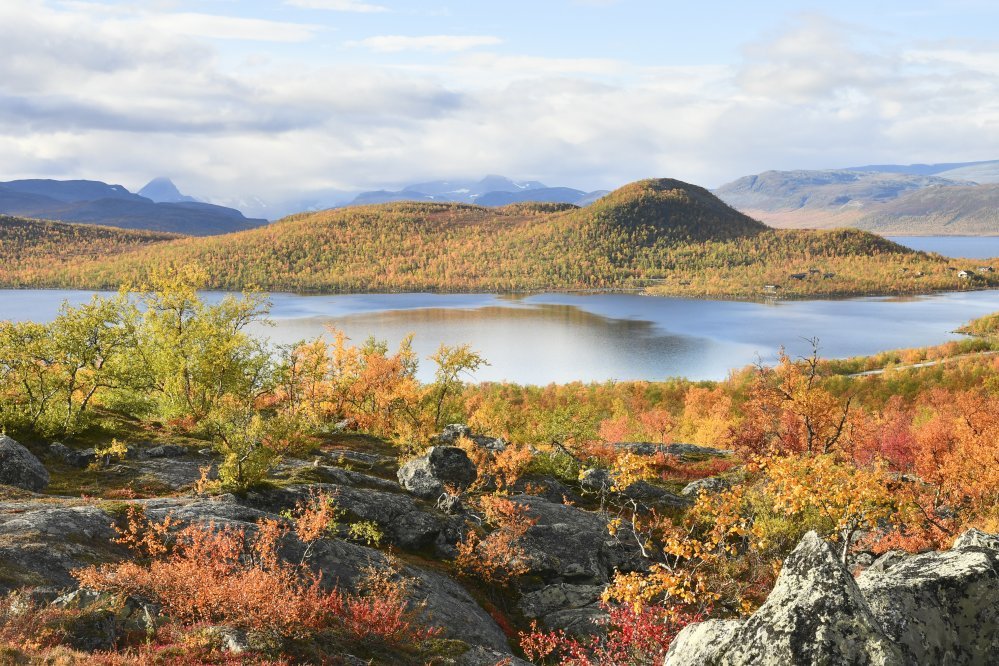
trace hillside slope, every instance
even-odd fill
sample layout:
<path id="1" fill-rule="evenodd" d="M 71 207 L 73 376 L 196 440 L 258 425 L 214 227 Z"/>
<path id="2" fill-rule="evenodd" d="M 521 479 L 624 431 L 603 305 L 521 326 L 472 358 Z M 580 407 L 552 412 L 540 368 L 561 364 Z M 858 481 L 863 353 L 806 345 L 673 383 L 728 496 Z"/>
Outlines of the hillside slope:
<path id="1" fill-rule="evenodd" d="M 99 260 L 107 261 L 120 254 L 144 247 L 177 239 L 177 235 L 143 231 L 133 231 L 93 225 L 83 225 L 26 219 L 0 215 L 0 281 L 9 284 L 29 284 L 33 282 L 33 276 L 50 275 L 54 264 Z M 71 278 L 59 282 L 64 286 L 76 286 Z"/>
<path id="2" fill-rule="evenodd" d="M 999 162 L 986 162 L 970 165 L 911 165 L 907 167 L 875 166 L 853 169 L 814 171 L 771 171 L 744 177 L 718 188 L 715 193 L 729 204 L 778 228 L 827 228 L 849 226 L 890 234 L 969 235 L 999 234 L 999 188 L 994 181 L 999 179 Z"/>
<path id="3" fill-rule="evenodd" d="M 778 285 L 785 295 L 880 293 L 904 293 L 991 285 L 993 277 L 960 281 L 945 259 L 916 253 L 864 231 L 796 232 L 775 230 L 733 209 L 703 188 L 670 179 L 642 181 L 623 187 L 586 208 L 554 203 L 527 203 L 495 208 L 458 204 L 412 202 L 353 207 L 296 215 L 262 228 L 222 236 L 180 239 L 105 257 L 54 257 L 47 271 L 8 276 L 7 284 L 45 286 L 72 284 L 106 287 L 141 278 L 152 267 L 170 263 L 198 263 L 208 271 L 212 287 L 232 290 L 252 285 L 269 290 L 340 292 L 403 291 L 475 291 L 645 289 L 655 293 L 756 297 L 769 285 Z"/>
<path id="4" fill-rule="evenodd" d="M 855 226 L 878 233 L 889 234 L 942 234 L 965 235 L 999 235 L 999 183 L 966 186 L 932 187 L 909 192 L 870 211 L 856 221 Z"/>

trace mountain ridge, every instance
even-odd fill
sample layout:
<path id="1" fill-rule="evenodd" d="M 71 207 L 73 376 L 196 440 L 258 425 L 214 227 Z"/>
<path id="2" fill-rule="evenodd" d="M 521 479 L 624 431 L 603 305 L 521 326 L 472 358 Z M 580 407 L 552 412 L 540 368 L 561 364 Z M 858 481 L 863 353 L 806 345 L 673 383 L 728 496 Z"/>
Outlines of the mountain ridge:
<path id="1" fill-rule="evenodd" d="M 564 203 L 518 203 L 496 208 L 449 202 L 404 202 L 339 208 L 290 216 L 267 226 L 225 235 L 183 238 L 134 247 L 110 256 L 52 257 L 49 265 L 28 273 L 6 275 L 6 286 L 54 286 L 111 287 L 123 281 L 143 283 L 151 266 L 198 264 L 207 272 L 209 288 L 334 293 L 393 292 L 484 292 L 633 290 L 666 295 L 749 298 L 830 295 L 918 293 L 999 285 L 991 274 L 959 280 L 960 262 L 918 253 L 862 230 L 790 231 L 773 229 L 734 209 L 702 187 L 671 179 L 650 179 L 626 185 L 584 208 Z"/>
<path id="2" fill-rule="evenodd" d="M 177 192 L 182 199 L 174 202 L 157 202 L 129 191 L 121 185 L 110 185 L 101 181 L 75 180 L 26 179 L 0 182 L 0 214 L 122 228 L 194 235 L 209 235 L 244 230 L 265 224 L 267 220 L 247 218 L 237 210 L 196 201 Z"/>
<path id="3" fill-rule="evenodd" d="M 999 205 L 999 161 L 986 162 L 899 166 L 887 165 L 843 169 L 771 171 L 739 178 L 714 190 L 719 197 L 740 210 L 779 228 L 826 228 L 844 226 L 876 230 L 880 233 L 961 234 L 999 234 L 999 217 L 995 214 Z"/>

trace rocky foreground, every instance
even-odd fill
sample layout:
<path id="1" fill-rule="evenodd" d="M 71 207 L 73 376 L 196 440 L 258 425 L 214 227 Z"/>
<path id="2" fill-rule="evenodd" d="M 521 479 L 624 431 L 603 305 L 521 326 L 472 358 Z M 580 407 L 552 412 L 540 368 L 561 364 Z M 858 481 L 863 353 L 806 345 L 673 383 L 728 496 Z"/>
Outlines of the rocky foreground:
<path id="1" fill-rule="evenodd" d="M 170 515 L 184 523 L 211 523 L 253 530 L 258 518 L 277 517 L 317 487 L 335 495 L 339 507 L 353 520 L 372 521 L 384 534 L 382 549 L 361 545 L 345 531 L 340 538 L 323 540 L 312 552 L 312 560 L 322 572 L 324 583 L 352 588 L 367 567 L 396 567 L 415 583 L 412 592 L 428 623 L 442 628 L 462 648 L 447 663 L 491 666 L 498 663 L 520 664 L 511 639 L 487 608 L 441 562 L 451 558 L 471 516 L 459 502 L 439 502 L 443 489 L 470 484 L 476 471 L 463 452 L 444 443 L 399 470 L 390 456 L 348 448 L 325 452 L 312 461 L 289 461 L 277 471 L 270 488 L 240 496 L 199 497 L 190 491 L 202 467 L 212 464 L 211 454 L 180 447 L 157 447 L 135 452 L 103 473 L 163 488 L 165 497 L 107 500 L 40 494 L 55 476 L 92 463 L 92 453 L 55 445 L 38 457 L 6 436 L 0 442 L 0 592 L 20 591 L 37 601 L 78 607 L 101 602 L 98 595 L 76 588 L 73 569 L 128 556 L 114 541 L 113 523 L 130 504 L 142 505 L 152 519 Z M 999 537 L 972 530 L 959 537 L 950 551 L 910 555 L 896 551 L 884 554 L 855 578 L 816 534 L 808 533 L 789 557 L 767 602 L 747 619 L 710 620 L 686 627 L 675 640 L 666 659 L 666 665 L 917 664 L 999 664 Z M 609 537 L 604 516 L 573 504 L 586 489 L 600 483 L 599 473 L 591 472 L 575 488 L 546 476 L 529 480 L 523 491 L 511 497 L 537 521 L 527 532 L 524 546 L 529 569 L 524 593 L 516 602 L 517 612 L 550 627 L 581 634 L 597 631 L 604 616 L 598 598 L 616 571 L 639 570 L 644 566 L 636 545 Z M 124 626 L 156 622 L 156 609 L 136 600 L 105 622 L 72 638 L 77 649 L 108 649 Z M 689 494 L 724 486 L 710 479 L 675 495 L 653 485 L 623 491 L 659 507 L 681 507 Z M 235 653 L 252 649 L 254 637 L 222 626 L 212 630 L 225 649 Z M 482 438 L 481 447 L 502 446 L 502 441 Z M 383 551 L 386 545 L 398 553 L 397 563 Z M 293 542 L 286 547 L 293 553 L 302 546 Z"/>

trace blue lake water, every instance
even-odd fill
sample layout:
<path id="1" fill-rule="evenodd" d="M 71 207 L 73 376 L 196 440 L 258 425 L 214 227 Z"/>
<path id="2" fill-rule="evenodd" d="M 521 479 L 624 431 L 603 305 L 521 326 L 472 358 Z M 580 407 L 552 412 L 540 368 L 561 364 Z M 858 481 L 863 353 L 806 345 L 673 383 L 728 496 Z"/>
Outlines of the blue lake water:
<path id="1" fill-rule="evenodd" d="M 528 296 L 404 294 L 306 296 L 274 293 L 271 315 L 275 325 L 254 327 L 254 333 L 281 344 L 322 335 L 329 324 L 342 329 L 358 343 L 371 335 L 395 345 L 408 333 L 415 333 L 414 347 L 423 359 L 441 344 L 469 343 L 491 363 L 473 377 L 478 381 L 503 380 L 539 384 L 577 380 L 639 379 L 654 380 L 678 375 L 703 380 L 724 378 L 730 369 L 742 367 L 757 360 L 772 361 L 781 345 L 796 354 L 808 352 L 807 338 L 819 338 L 823 357 L 844 357 L 869 354 L 888 349 L 930 345 L 961 337 L 951 332 L 966 321 L 999 310 L 999 291 L 949 293 L 922 297 L 795 301 L 763 303 L 665 298 L 618 294 L 541 294 Z M 51 321 L 63 300 L 76 304 L 90 299 L 91 292 L 52 290 L 0 290 L 0 319 Z M 421 372 L 424 379 L 431 373 L 431 363 L 424 361 Z"/>
<path id="2" fill-rule="evenodd" d="M 927 252 L 935 252 L 948 257 L 982 259 L 999 257 L 999 236 L 887 236 L 888 239 L 910 248 Z"/>

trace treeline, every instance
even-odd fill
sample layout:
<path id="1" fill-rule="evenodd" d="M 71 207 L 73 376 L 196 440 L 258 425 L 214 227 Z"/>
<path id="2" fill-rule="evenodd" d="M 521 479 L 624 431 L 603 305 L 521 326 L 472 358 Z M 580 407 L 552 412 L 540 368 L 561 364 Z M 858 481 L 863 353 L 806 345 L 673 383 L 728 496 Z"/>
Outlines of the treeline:
<path id="1" fill-rule="evenodd" d="M 916 253 L 862 231 L 777 231 L 734 211 L 704 189 L 674 181 L 640 181 L 615 192 L 586 208 L 526 205 L 492 209 L 456 204 L 400 203 L 332 210 L 294 216 L 260 229 L 212 238 L 188 238 L 126 252 L 110 251 L 95 259 L 90 252 L 61 252 L 52 244 L 32 250 L 49 261 L 7 267 L 0 277 L 7 286 L 78 286 L 113 288 L 123 280 L 142 282 L 150 265 L 197 263 L 206 270 L 210 288 L 239 290 L 247 287 L 304 292 L 438 291 L 453 292 L 484 291 L 636 289 L 661 294 L 740 297 L 910 293 L 995 286 L 999 279 L 988 273 L 963 279 L 957 273 L 968 266 L 939 257 Z"/>

